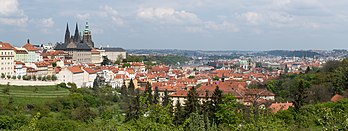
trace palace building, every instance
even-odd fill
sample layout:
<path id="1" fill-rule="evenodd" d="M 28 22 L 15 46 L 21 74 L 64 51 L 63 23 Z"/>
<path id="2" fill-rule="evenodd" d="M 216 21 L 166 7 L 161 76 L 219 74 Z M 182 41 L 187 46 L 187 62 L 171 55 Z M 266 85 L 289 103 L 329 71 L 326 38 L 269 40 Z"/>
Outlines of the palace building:
<path id="1" fill-rule="evenodd" d="M 68 52 L 69 56 L 74 62 L 79 63 L 92 63 L 91 54 L 92 56 L 91 51 L 94 47 L 94 42 L 92 41 L 92 37 L 91 32 L 89 29 L 88 22 L 86 22 L 85 31 L 84 29 L 83 35 L 81 38 L 80 33 L 78 28 L 78 24 L 76 23 L 75 33 L 74 35 L 70 35 L 69 25 L 67 24 L 65 35 L 64 43 L 57 43 L 54 49 L 57 50 L 62 50 Z"/>

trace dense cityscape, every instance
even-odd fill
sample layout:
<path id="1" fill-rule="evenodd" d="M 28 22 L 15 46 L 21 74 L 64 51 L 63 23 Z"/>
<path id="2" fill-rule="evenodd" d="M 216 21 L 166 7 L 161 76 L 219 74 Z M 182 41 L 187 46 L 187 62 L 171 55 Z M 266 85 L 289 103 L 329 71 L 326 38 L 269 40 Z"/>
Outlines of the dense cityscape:
<path id="1" fill-rule="evenodd" d="M 26 15 L 19 8 L 17 0 L 0 0 L 0 34 L 4 36 L 0 38 L 0 130 L 72 130 L 122 130 L 186 131 L 247 130 L 348 130 L 348 50 L 334 47 L 326 50 L 313 47 L 313 49 L 273 49 L 265 50 L 261 43 L 250 50 L 231 49 L 232 45 L 225 50 L 213 49 L 203 43 L 196 44 L 194 49 L 190 49 L 189 45 L 185 45 L 180 49 L 170 48 L 141 48 L 146 41 L 137 48 L 130 48 L 115 44 L 102 44 L 107 36 L 100 35 L 105 32 L 93 24 L 104 24 L 102 18 L 112 18 L 113 24 L 106 24 L 111 30 L 116 24 L 120 30 L 131 27 L 122 18 L 129 20 L 128 15 L 122 15 L 110 6 L 104 6 L 99 8 L 107 13 L 98 12 L 85 15 L 77 15 L 79 20 L 84 19 L 83 24 L 67 22 L 65 26 L 54 30 L 55 37 L 60 41 L 49 40 L 33 39 L 30 34 L 21 44 L 6 37 L 3 31 L 8 30 L 4 25 L 9 25 L 8 20 Z M 183 25 L 186 18 L 192 22 L 187 25 L 202 24 L 205 29 L 187 28 L 192 32 L 204 32 L 202 39 L 213 38 L 207 35 L 210 30 L 218 31 L 227 29 L 228 33 L 224 32 L 220 35 L 238 32 L 240 29 L 226 20 L 220 25 L 211 21 L 205 21 L 189 11 L 179 11 L 169 8 L 139 8 L 137 12 L 137 17 L 134 21 L 145 19 L 149 22 L 157 19 L 163 24 Z M 246 17 L 248 21 L 245 26 L 257 26 L 266 20 L 256 13 L 249 12 L 235 17 Z M 312 28 L 318 29 L 319 25 L 303 22 L 302 24 L 290 27 Z M 293 18 L 286 18 L 282 16 L 279 23 L 272 23 L 278 28 L 284 27 L 287 20 Z M 290 3 L 294 1 L 282 2 L 276 0 L 270 3 L 277 5 L 277 10 Z M 176 42 L 174 38 L 181 35 L 168 36 L 158 36 L 160 42 L 160 37 Z M 168 33 L 171 28 L 157 25 L 156 30 L 166 29 L 168 32 L 159 32 L 164 34 Z M 120 34 L 112 34 L 112 42 L 122 39 Z M 12 7 L 18 11 L 7 12 L 1 9 Z M 29 24 L 36 23 L 53 23 L 49 21 L 40 22 L 30 20 Z M 132 27 L 131 31 L 124 34 L 139 33 Z M 148 32 L 138 34 L 139 39 L 144 35 L 152 34 Z M 270 14 L 272 20 L 281 17 Z M 299 43 L 289 44 L 283 46 L 294 46 Z M 226 45 L 215 44 L 223 49 Z M 250 45 L 236 44 L 247 48 Z M 63 16 L 72 12 L 63 13 L 58 13 Z M 257 30 L 256 34 L 266 33 Z M 101 19 L 96 21 L 93 15 Z M 88 22 L 87 18 L 92 18 L 92 22 Z M 18 16 L 12 18 L 13 13 Z M 307 39 L 314 38 L 314 34 Z M 206 46 L 206 50 L 199 47 Z M 227 19 L 221 15 L 221 19 Z M 45 26 L 46 30 L 51 26 Z M 216 45 L 209 43 L 211 47 Z"/>

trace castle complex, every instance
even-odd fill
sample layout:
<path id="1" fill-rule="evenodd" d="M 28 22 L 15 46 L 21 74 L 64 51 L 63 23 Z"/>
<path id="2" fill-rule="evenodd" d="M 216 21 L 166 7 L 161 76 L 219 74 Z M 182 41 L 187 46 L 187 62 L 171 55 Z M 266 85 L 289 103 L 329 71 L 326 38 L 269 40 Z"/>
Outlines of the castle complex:
<path id="1" fill-rule="evenodd" d="M 69 25 L 67 24 L 64 41 L 64 43 L 57 43 L 55 47 L 53 48 L 56 50 L 60 50 L 64 51 L 68 53 L 70 58 L 71 59 L 76 63 L 96 63 L 96 64 L 101 62 L 103 58 L 103 56 L 107 56 L 110 60 L 115 61 L 119 59 L 125 59 L 126 57 L 126 51 L 121 48 L 116 48 L 102 47 L 98 49 L 94 47 L 95 45 L 93 41 L 92 40 L 92 34 L 90 29 L 89 28 L 88 22 L 86 22 L 85 28 L 83 32 L 83 35 L 79 30 L 77 22 L 76 25 L 74 35 L 70 35 Z"/>

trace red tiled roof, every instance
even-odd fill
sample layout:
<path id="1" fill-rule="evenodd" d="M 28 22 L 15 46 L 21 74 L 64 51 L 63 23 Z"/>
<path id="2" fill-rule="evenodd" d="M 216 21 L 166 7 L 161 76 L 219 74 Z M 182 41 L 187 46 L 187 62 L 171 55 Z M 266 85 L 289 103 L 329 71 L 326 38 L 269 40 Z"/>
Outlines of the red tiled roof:
<path id="1" fill-rule="evenodd" d="M 97 72 L 91 68 L 83 68 L 87 73 L 91 74 L 95 74 Z"/>
<path id="2" fill-rule="evenodd" d="M 51 63 L 47 62 L 37 62 L 34 64 L 38 67 L 46 67 Z"/>
<path id="3" fill-rule="evenodd" d="M 293 106 L 293 103 L 289 102 L 285 102 L 287 103 L 273 103 L 268 107 L 271 111 L 271 112 L 275 113 L 281 110 L 288 110 L 288 108 Z"/>
<path id="4" fill-rule="evenodd" d="M 23 48 L 27 49 L 29 51 L 35 51 L 39 50 L 32 45 L 33 44 L 28 43 L 24 45 Z"/>
<path id="5" fill-rule="evenodd" d="M 175 97 L 186 97 L 188 93 L 188 91 L 186 90 L 179 90 L 170 95 L 168 96 Z"/>
<path id="6" fill-rule="evenodd" d="M 75 74 L 78 73 L 83 73 L 84 72 L 80 67 L 76 66 L 70 66 L 72 67 L 68 67 L 68 70 Z"/>
<path id="7" fill-rule="evenodd" d="M 344 97 L 338 94 L 334 95 L 331 99 L 332 102 L 336 102 L 344 98 Z"/>
<path id="8" fill-rule="evenodd" d="M 0 42 L 0 50 L 12 50 L 13 48 L 13 46 L 11 44 L 7 43 Z"/>

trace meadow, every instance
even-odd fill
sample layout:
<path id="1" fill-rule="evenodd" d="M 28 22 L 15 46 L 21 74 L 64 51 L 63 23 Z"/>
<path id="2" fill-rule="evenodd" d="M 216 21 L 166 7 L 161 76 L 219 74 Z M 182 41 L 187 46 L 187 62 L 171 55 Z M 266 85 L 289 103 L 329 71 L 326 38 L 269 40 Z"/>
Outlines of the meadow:
<path id="1" fill-rule="evenodd" d="M 34 104 L 43 104 L 47 102 L 51 101 L 58 97 L 62 97 L 67 95 L 69 94 L 69 90 L 68 89 L 60 88 L 54 85 L 55 86 L 22 86 L 4 85 L 0 85 L 0 102 L 3 103 L 8 103 L 11 98 L 13 102 L 13 103 L 17 105 Z"/>

